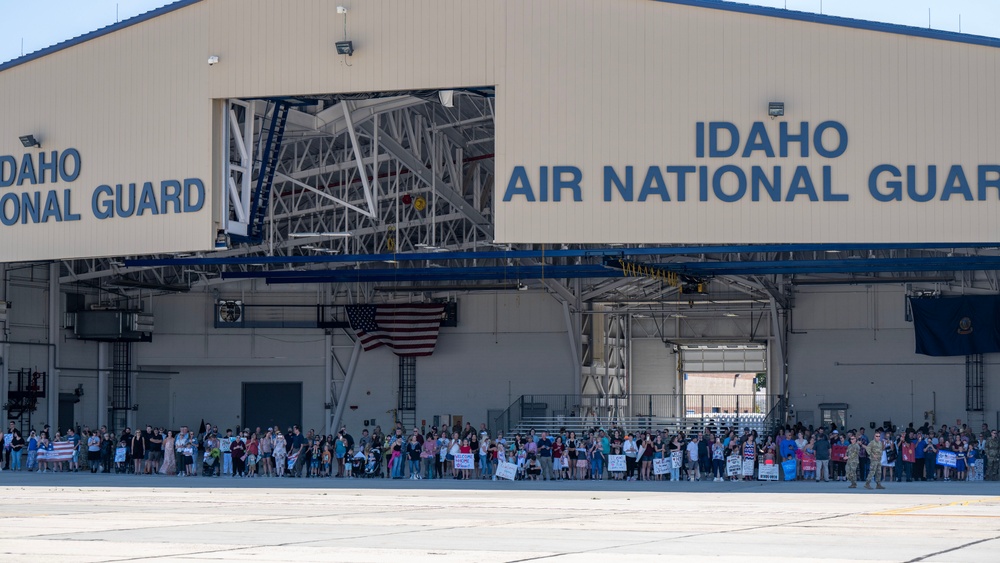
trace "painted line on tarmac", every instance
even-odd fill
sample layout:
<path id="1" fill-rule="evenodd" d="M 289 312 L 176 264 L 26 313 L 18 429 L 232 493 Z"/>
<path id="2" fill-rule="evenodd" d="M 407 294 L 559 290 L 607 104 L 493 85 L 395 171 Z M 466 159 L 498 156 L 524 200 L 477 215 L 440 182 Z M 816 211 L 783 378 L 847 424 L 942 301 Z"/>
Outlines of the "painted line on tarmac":
<path id="1" fill-rule="evenodd" d="M 718 531 L 699 532 L 667 538 L 659 538 L 642 542 L 633 542 L 617 545 L 602 546 L 585 550 L 548 554 L 524 559 L 512 560 L 507 563 L 521 563 L 566 556 L 598 552 L 626 547 L 666 542 L 705 536 L 738 532 L 755 531 L 770 528 L 791 526 L 852 516 L 860 513 L 845 513 L 789 522 L 781 522 L 756 526 Z"/>
<path id="2" fill-rule="evenodd" d="M 990 498 L 973 499 L 948 503 L 930 504 L 921 505 L 868 513 L 868 515 L 881 516 L 914 515 L 910 513 L 931 509 L 957 506 L 966 506 L 983 503 L 1000 501 L 1000 497 L 988 497 Z"/>
<path id="3" fill-rule="evenodd" d="M 989 538 L 981 539 L 944 550 L 936 552 L 906 561 L 905 563 L 916 563 L 927 559 L 933 557 L 957 551 L 978 544 L 1000 539 L 1000 536 L 996 536 Z"/>

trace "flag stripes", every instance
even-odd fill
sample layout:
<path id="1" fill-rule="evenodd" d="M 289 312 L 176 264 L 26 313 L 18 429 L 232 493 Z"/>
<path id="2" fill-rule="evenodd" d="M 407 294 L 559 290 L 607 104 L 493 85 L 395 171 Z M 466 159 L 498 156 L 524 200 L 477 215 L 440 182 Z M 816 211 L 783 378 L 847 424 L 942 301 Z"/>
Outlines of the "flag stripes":
<path id="1" fill-rule="evenodd" d="M 409 304 L 405 305 L 352 305 L 346 307 L 349 323 L 366 351 L 382 346 L 387 346 L 400 356 L 428 356 L 433 353 L 439 333 L 440 326 L 444 313 L 444 304 Z"/>

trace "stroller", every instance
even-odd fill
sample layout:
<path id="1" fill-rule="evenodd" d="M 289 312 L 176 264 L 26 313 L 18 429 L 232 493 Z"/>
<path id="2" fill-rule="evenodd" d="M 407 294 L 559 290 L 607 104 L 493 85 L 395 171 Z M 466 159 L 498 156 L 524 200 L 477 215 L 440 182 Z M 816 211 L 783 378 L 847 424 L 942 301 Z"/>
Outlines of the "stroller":
<path id="1" fill-rule="evenodd" d="M 354 478 L 359 478 L 363 476 L 367 460 L 363 453 L 361 451 L 350 459 L 351 468 L 351 472 L 350 476 Z"/>
<path id="2" fill-rule="evenodd" d="M 369 452 L 367 460 L 364 469 L 364 476 L 367 478 L 381 477 L 381 473 L 382 453 L 380 448 L 372 447 Z"/>
<path id="3" fill-rule="evenodd" d="M 205 452 L 203 459 L 203 464 L 202 468 L 203 476 L 207 477 L 211 477 L 215 475 L 218 468 L 218 458 L 211 455 L 211 452 Z"/>

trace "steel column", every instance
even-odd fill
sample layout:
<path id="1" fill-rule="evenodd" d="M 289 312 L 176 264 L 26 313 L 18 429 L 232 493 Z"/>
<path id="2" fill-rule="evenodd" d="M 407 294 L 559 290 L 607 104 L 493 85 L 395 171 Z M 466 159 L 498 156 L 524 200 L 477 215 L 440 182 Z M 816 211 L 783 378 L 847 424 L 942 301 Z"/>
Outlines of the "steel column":
<path id="1" fill-rule="evenodd" d="M 355 343 L 345 376 L 345 380 L 339 396 L 333 420 L 330 426 L 334 431 L 338 430 L 340 425 L 352 382 L 355 374 L 362 346 L 359 338 Z"/>

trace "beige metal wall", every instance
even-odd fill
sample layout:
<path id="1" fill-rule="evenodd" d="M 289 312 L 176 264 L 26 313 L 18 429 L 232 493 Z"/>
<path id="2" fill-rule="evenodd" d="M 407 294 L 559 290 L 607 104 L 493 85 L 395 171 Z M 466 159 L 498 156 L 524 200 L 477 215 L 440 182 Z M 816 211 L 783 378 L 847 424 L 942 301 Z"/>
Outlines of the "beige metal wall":
<path id="1" fill-rule="evenodd" d="M 0 227 L 0 261 L 155 253 L 210 248 L 214 236 L 220 172 L 217 101 L 225 98 L 484 86 L 497 86 L 497 240 L 509 242 L 983 241 L 998 238 L 996 189 L 987 202 L 875 202 L 867 192 L 867 174 L 876 164 L 939 166 L 939 189 L 949 165 L 962 163 L 975 191 L 976 166 L 1000 160 L 996 102 L 1000 49 L 639 0 L 206 0 L 0 73 L 0 107 L 7 108 L 0 129 L 0 155 L 23 155 L 17 135 L 35 133 L 49 150 L 79 149 L 84 170 L 72 185 L 30 186 L 41 189 L 69 187 L 81 221 Z M 674 201 L 603 202 L 603 166 L 635 166 L 637 195 L 648 166 L 707 165 L 712 171 L 724 164 L 782 166 L 786 184 L 795 166 L 808 165 L 820 191 L 822 165 L 832 166 L 833 192 L 849 194 L 850 202 L 749 202 L 697 201 L 697 178 L 689 176 L 688 201 L 677 203 L 674 177 L 664 174 Z M 849 148 L 842 157 L 704 159 L 695 157 L 695 122 L 730 121 L 746 136 L 753 121 L 764 121 L 774 140 L 779 122 L 766 119 L 767 101 L 784 101 L 788 123 L 840 121 L 850 134 Z M 198 213 L 99 220 L 91 218 L 90 195 L 99 184 L 202 178 L 211 194 Z M 501 203 L 513 167 L 524 166 L 537 186 L 539 166 L 578 166 L 583 173 L 582 202 L 526 202 L 522 195 Z M 357 48 L 354 57 L 337 56 L 333 42 L 344 38 L 344 17 L 335 13 L 337 4 L 348 6 L 347 34 Z M 221 57 L 217 66 L 205 64 L 210 54 Z"/>
<path id="2" fill-rule="evenodd" d="M 868 192 L 868 174 L 877 164 L 918 165 L 918 192 L 927 191 L 926 165 L 938 165 L 938 194 L 951 164 L 963 164 L 975 196 L 977 165 L 1000 163 L 1000 131 L 997 108 L 1000 49 L 642 0 L 506 0 L 506 71 L 499 76 L 496 239 L 505 242 L 640 242 L 677 243 L 951 241 L 991 241 L 1000 237 L 998 189 L 988 190 L 989 201 L 877 202 Z M 664 172 L 672 202 L 603 200 L 603 166 L 614 166 L 623 177 L 625 165 L 635 166 L 636 197 L 648 166 L 705 165 L 712 170 L 731 163 L 749 172 L 752 165 L 782 166 L 786 183 L 796 165 L 808 165 L 821 197 L 821 166 L 831 165 L 833 193 L 849 194 L 849 202 L 795 200 L 723 203 L 710 194 L 708 203 L 698 201 L 697 176 L 688 176 L 687 201 L 677 202 L 674 177 Z M 766 118 L 768 101 L 783 101 L 793 132 L 803 120 L 814 126 L 829 119 L 841 122 L 849 133 L 848 150 L 839 158 L 767 158 L 758 153 L 749 158 L 695 158 L 695 122 L 728 121 L 738 126 L 745 139 L 754 121 L 763 121 L 776 140 L 779 121 Z M 582 202 L 574 202 L 565 190 L 563 202 L 527 202 L 523 195 L 501 203 L 514 166 L 525 166 L 538 196 L 539 166 L 578 166 L 583 173 Z"/>
<path id="3" fill-rule="evenodd" d="M 0 189 L 0 194 L 42 191 L 56 190 L 61 203 L 65 188 L 71 191 L 71 210 L 81 220 L 0 226 L 0 262 L 91 256 L 117 256 L 210 248 L 214 239 L 212 224 L 212 104 L 207 92 L 205 46 L 210 23 L 198 17 L 198 6 L 177 11 L 0 72 L 0 108 L 4 108 L 0 129 L 0 155 L 11 155 L 20 162 L 26 152 L 34 155 L 36 168 L 39 154 L 76 148 L 81 156 L 81 173 L 75 181 L 54 183 L 47 175 L 45 184 L 13 186 Z M 158 191 L 162 180 L 181 180 L 199 177 L 205 184 L 208 199 L 200 212 L 97 220 L 91 210 L 93 190 L 102 184 L 153 182 Z M 17 137 L 24 134 L 33 134 L 42 142 L 42 149 L 23 149 Z"/>
<path id="4" fill-rule="evenodd" d="M 215 98 L 430 89 L 493 85 L 503 69 L 504 29 L 500 24 L 507 2 L 501 0 L 209 0 L 203 5 L 208 19 L 214 22 L 207 38 L 207 49 L 221 58 L 209 74 L 209 94 Z M 348 7 L 347 34 L 356 50 L 352 57 L 337 56 L 334 42 L 344 39 L 344 16 L 336 13 L 337 5 Z"/>

